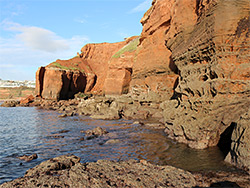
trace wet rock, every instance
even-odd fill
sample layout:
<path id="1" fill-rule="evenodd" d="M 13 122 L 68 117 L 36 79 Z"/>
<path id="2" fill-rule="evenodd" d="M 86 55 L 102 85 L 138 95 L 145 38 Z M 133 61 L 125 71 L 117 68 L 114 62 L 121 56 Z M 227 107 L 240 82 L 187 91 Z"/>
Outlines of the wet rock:
<path id="1" fill-rule="evenodd" d="M 57 117 L 61 118 L 67 117 L 67 114 L 62 114 Z"/>
<path id="2" fill-rule="evenodd" d="M 140 161 L 140 162 L 133 160 L 119 162 L 100 160 L 94 163 L 89 163 L 83 164 L 79 163 L 80 158 L 73 156 L 60 156 L 62 157 L 57 157 L 44 162 L 26 172 L 25 176 L 4 184 L 0 185 L 1 188 L 20 187 L 83 187 L 135 187 L 168 187 L 173 188 L 177 187 L 182 188 L 187 188 L 195 186 L 196 182 L 192 174 L 183 170 L 170 166 L 160 166 L 154 165 L 145 161 Z"/>
<path id="3" fill-rule="evenodd" d="M 170 105 L 173 101 L 166 103 L 163 114 L 164 116 L 164 120 L 166 127 L 165 131 L 169 137 L 178 141 L 179 142 L 187 144 L 193 148 L 199 149 L 203 149 L 208 147 L 215 146 L 219 143 L 220 135 L 230 126 L 232 122 L 237 122 L 242 114 L 243 114 L 249 109 L 250 101 L 246 97 L 236 98 L 227 99 L 217 98 L 210 100 L 205 100 L 207 99 L 197 101 L 197 99 L 185 101 L 184 100 L 178 105 Z M 174 100 L 176 104 L 178 104 L 178 100 Z"/>
<path id="4" fill-rule="evenodd" d="M 71 117 L 76 115 L 76 112 L 72 111 L 74 112 L 71 112 L 67 113 L 67 116 L 71 116 Z"/>
<path id="5" fill-rule="evenodd" d="M 62 135 L 58 135 L 57 134 L 48 136 L 49 138 L 53 138 L 57 139 L 60 138 L 64 138 L 64 136 Z"/>
<path id="6" fill-rule="evenodd" d="M 59 131 L 59 133 L 67 133 L 71 131 L 68 130 L 63 130 Z"/>
<path id="7" fill-rule="evenodd" d="M 106 131 L 106 129 L 99 127 L 94 128 L 93 130 L 89 130 L 85 131 L 85 135 L 87 140 L 95 138 L 99 136 L 100 136 L 104 135 L 108 133 L 108 131 Z"/>
<path id="8" fill-rule="evenodd" d="M 109 145 L 107 144 L 116 144 L 121 143 L 121 140 L 117 139 L 111 139 L 107 141 L 103 144 Z"/>
<path id="9" fill-rule="evenodd" d="M 83 137 L 82 137 L 78 140 L 83 141 L 86 139 Z"/>
<path id="10" fill-rule="evenodd" d="M 27 162 L 38 158 L 38 155 L 37 154 L 33 154 L 31 155 L 27 156 L 29 155 L 25 155 L 18 157 L 19 159 L 27 161 Z"/>
<path id="11" fill-rule="evenodd" d="M 18 101 L 14 101 L 10 100 L 12 101 L 6 101 L 0 105 L 2 106 L 0 107 L 17 107 L 15 106 L 19 105 L 20 102 Z"/>

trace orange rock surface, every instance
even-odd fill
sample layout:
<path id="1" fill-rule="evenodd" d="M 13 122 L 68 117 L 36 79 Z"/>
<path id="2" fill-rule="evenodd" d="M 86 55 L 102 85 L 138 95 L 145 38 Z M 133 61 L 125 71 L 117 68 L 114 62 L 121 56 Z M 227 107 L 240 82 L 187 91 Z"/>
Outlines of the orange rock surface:
<path id="1" fill-rule="evenodd" d="M 149 89 L 156 92 L 164 91 L 164 95 L 171 97 L 174 86 L 177 76 L 175 73 L 177 73 L 177 69 L 175 67 L 171 67 L 171 51 L 167 49 L 165 45 L 166 32 L 170 27 L 171 13 L 175 0 L 167 0 L 163 1 L 153 1 L 152 6 L 144 15 L 144 17 L 140 20 L 143 26 L 143 30 L 141 34 L 140 43 L 137 49 L 134 62 L 132 79 L 130 88 L 139 87 L 143 88 L 147 90 Z"/>
<path id="2" fill-rule="evenodd" d="M 164 118 L 164 123 L 167 128 L 165 132 L 172 138 L 180 142 L 188 144 L 191 148 L 203 149 L 223 142 L 223 136 L 228 130 L 237 125 L 240 118 L 244 119 L 242 115 L 249 110 L 250 98 L 250 39 L 249 34 L 250 20 L 249 16 L 250 8 L 249 0 L 199 0 L 195 1 L 189 0 L 153 0 L 151 8 L 146 12 L 141 20 L 143 27 L 140 37 L 132 37 L 122 42 L 114 43 L 88 44 L 81 49 L 81 54 L 74 58 L 66 61 L 58 60 L 47 67 L 38 69 L 36 77 L 37 83 L 36 94 L 49 99 L 62 99 L 72 97 L 73 93 L 80 91 L 98 94 L 123 94 L 129 92 L 138 96 L 142 93 L 150 95 L 153 91 L 160 100 Z M 250 144 L 244 141 L 246 144 L 241 149 Z M 247 114 L 245 119 L 249 119 L 249 114 Z"/>
<path id="3" fill-rule="evenodd" d="M 32 95 L 28 96 L 27 98 L 23 99 L 20 100 L 20 104 L 23 105 L 21 104 L 26 104 L 30 103 L 34 101 L 34 96 Z"/>
<path id="4" fill-rule="evenodd" d="M 132 37 L 126 40 L 130 40 L 131 41 L 127 44 L 112 56 L 108 64 L 108 69 L 106 78 L 104 82 L 104 93 L 107 94 L 113 94 L 118 95 L 125 94 L 129 92 L 129 87 L 130 85 L 133 68 L 134 62 L 134 58 L 139 41 L 139 37 Z"/>
<path id="5" fill-rule="evenodd" d="M 45 67 L 40 67 L 36 73 L 36 95 L 46 99 L 63 99 L 72 98 L 75 93 L 80 92 L 88 92 L 96 94 L 102 94 L 106 77 L 109 71 L 109 61 L 114 53 L 115 53 L 125 45 L 135 38 L 132 37 L 122 42 L 114 43 L 88 44 L 81 49 L 81 54 L 79 54 L 75 57 L 71 59 L 67 60 L 57 60 Z M 123 78 L 128 82 L 131 80 L 127 79 L 130 75 L 125 70 L 124 74 L 127 75 Z M 116 85 L 121 83 L 112 82 L 110 86 Z M 122 84 L 126 87 L 128 87 L 127 84 Z M 111 75 L 111 71 L 109 75 Z"/>
<path id="6" fill-rule="evenodd" d="M 109 61 L 114 54 L 125 45 L 129 42 L 130 42 L 130 40 L 126 40 L 121 42 L 115 43 L 108 43 L 92 44 L 88 44 L 84 46 L 81 50 L 81 52 L 80 57 L 85 61 L 86 61 L 95 74 L 97 78 L 94 88 L 91 91 L 92 93 L 99 94 L 103 93 L 103 89 L 105 80 L 108 72 L 109 66 Z"/>

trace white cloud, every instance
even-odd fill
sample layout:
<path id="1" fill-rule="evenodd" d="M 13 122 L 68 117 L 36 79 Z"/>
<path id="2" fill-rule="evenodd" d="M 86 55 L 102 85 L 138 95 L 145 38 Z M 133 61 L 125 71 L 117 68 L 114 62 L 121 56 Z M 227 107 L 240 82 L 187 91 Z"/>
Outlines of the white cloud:
<path id="1" fill-rule="evenodd" d="M 65 50 L 69 49 L 69 47 L 66 40 L 58 36 L 53 32 L 46 29 L 32 26 L 23 26 L 17 23 L 9 22 L 4 21 L 4 25 L 5 29 L 14 32 L 18 32 L 18 34 L 16 34 L 16 38 L 23 42 L 26 46 L 32 49 L 44 51 L 53 53 L 57 51 Z"/>
<path id="2" fill-rule="evenodd" d="M 24 44 L 33 49 L 38 50 L 49 52 L 53 53 L 57 51 L 65 50 L 69 49 L 69 47 L 66 40 L 63 39 L 59 37 L 54 33 L 48 30 L 42 28 L 34 27 L 27 27 L 23 29 L 21 34 L 17 35 L 17 39 L 18 38 L 25 43 Z"/>
<path id="3" fill-rule="evenodd" d="M 144 11 L 146 11 L 150 8 L 152 1 L 153 0 L 146 0 L 131 10 L 129 13 L 146 12 Z"/>
<path id="4" fill-rule="evenodd" d="M 79 50 L 88 42 L 89 42 L 89 38 L 85 36 L 73 36 L 70 38 L 63 38 L 59 36 L 55 33 L 46 29 L 32 26 L 23 26 L 17 23 L 9 22 L 4 23 L 0 24 L 4 30 L 9 30 L 8 35 L 4 37 L 2 35 L 0 38 L 0 77 L 4 79 L 29 80 L 34 80 L 35 71 L 36 71 L 38 67 L 46 65 L 58 59 L 68 59 L 74 57 Z"/>

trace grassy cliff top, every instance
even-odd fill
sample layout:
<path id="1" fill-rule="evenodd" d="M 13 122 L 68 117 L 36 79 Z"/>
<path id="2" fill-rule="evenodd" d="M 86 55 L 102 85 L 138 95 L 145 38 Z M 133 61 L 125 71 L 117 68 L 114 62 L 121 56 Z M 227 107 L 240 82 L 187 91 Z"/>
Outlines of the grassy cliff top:
<path id="1" fill-rule="evenodd" d="M 120 56 L 126 52 L 132 52 L 136 50 L 139 43 L 139 38 L 141 37 L 138 37 L 136 38 L 130 42 L 122 48 L 111 57 L 114 58 L 120 58 Z"/>

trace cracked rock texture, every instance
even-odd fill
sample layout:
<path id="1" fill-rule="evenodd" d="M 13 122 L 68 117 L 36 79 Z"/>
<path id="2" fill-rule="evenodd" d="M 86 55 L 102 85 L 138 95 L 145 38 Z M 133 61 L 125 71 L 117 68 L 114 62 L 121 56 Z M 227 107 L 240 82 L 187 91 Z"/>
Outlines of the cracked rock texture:
<path id="1" fill-rule="evenodd" d="M 179 78 L 173 98 L 177 101 L 167 101 L 162 104 L 164 113 L 164 119 L 167 126 L 166 133 L 172 138 L 187 144 L 191 147 L 201 149 L 211 146 L 215 146 L 220 142 L 225 142 L 222 137 L 223 134 L 232 124 L 235 125 L 232 138 L 227 138 L 228 140 L 232 139 L 232 147 L 230 152 L 231 160 L 227 156 L 227 160 L 239 167 L 249 167 L 249 161 L 245 160 L 249 156 L 249 152 L 244 145 L 250 144 L 248 132 L 244 132 L 245 138 L 236 148 L 236 140 L 243 139 L 239 137 L 243 130 L 250 126 L 249 121 L 244 120 L 249 123 L 243 123 L 243 115 L 248 111 L 250 103 L 250 60 L 249 17 L 250 3 L 246 0 L 235 1 L 215 0 L 210 1 L 200 0 L 193 4 L 189 0 L 189 6 L 183 6 L 187 1 L 180 1 L 176 2 L 172 11 L 172 19 L 170 23 L 170 28 L 167 32 L 166 37 L 166 46 L 172 53 L 172 58 L 179 71 Z M 191 20 L 183 25 L 179 17 L 183 14 L 188 14 Z M 233 152 L 236 156 L 231 156 Z"/>
<path id="2" fill-rule="evenodd" d="M 196 182 L 192 174 L 183 170 L 170 166 L 159 166 L 151 164 L 143 160 L 139 162 L 132 160 L 119 162 L 100 160 L 96 162 L 81 164 L 79 158 L 75 156 L 60 156 L 46 161 L 35 167 L 27 171 L 24 177 L 0 185 L 1 188 L 23 187 L 27 188 L 36 187 L 98 187 L 159 187 L 175 187 L 186 188 L 195 186 Z"/>

